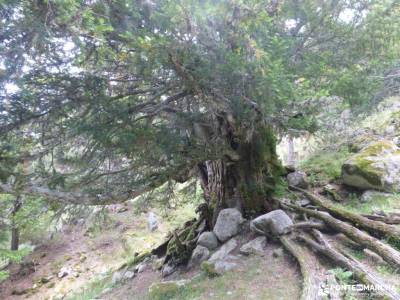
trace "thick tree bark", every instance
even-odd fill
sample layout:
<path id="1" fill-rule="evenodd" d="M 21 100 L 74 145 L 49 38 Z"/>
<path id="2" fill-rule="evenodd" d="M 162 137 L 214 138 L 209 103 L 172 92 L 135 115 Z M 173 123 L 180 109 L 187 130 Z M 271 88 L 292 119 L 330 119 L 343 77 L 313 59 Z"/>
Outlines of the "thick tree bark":
<path id="1" fill-rule="evenodd" d="M 400 253 L 396 250 L 388 245 L 373 237 L 353 226 L 347 223 L 341 221 L 335 218 L 330 215 L 325 213 L 304 208 L 292 205 L 289 206 L 289 207 L 298 211 L 298 212 L 305 213 L 310 216 L 317 218 L 323 221 L 330 227 L 344 234 L 349 238 L 354 241 L 375 252 L 383 258 L 387 262 L 392 265 L 396 267 L 400 267 Z"/>
<path id="2" fill-rule="evenodd" d="M 312 248 L 318 252 L 322 254 L 334 262 L 335 264 L 352 272 L 354 277 L 360 282 L 366 285 L 371 286 L 378 288 L 376 292 L 378 295 L 387 299 L 400 300 L 400 295 L 380 277 L 373 273 L 364 266 L 358 261 L 347 256 L 334 249 L 319 231 L 314 229 L 313 234 L 318 242 L 315 241 L 304 235 L 301 235 L 299 238 Z"/>
<path id="3" fill-rule="evenodd" d="M 252 217 L 268 209 L 268 197 L 273 191 L 275 187 L 277 177 L 285 173 L 275 151 L 275 138 L 271 128 L 265 127 L 254 133 L 252 138 L 247 142 L 244 137 L 242 142 L 231 142 L 232 150 L 237 154 L 232 156 L 226 155 L 222 158 L 217 160 L 209 161 L 199 164 L 199 175 L 204 193 L 204 197 L 209 207 L 209 213 L 208 224 L 212 228 L 221 209 L 228 208 L 236 208 L 242 212 L 245 217 Z"/>
<path id="4" fill-rule="evenodd" d="M 284 247 L 295 257 L 299 264 L 302 276 L 303 276 L 303 282 L 301 300 L 310 300 L 319 299 L 318 292 L 322 283 L 322 279 L 320 275 L 321 267 L 316 256 L 309 250 L 305 247 L 299 244 L 291 237 L 287 235 L 280 236 L 280 240 Z"/>
<path id="5" fill-rule="evenodd" d="M 10 249 L 13 251 L 17 251 L 19 248 L 19 230 L 18 225 L 15 219 L 17 214 L 20 209 L 22 205 L 21 199 L 20 196 L 17 196 L 14 201 L 13 206 L 11 213 L 12 222 L 11 227 L 11 242 Z"/>
<path id="6" fill-rule="evenodd" d="M 337 218 L 351 223 L 362 229 L 368 231 L 371 235 L 390 238 L 400 240 L 400 228 L 396 227 L 397 226 L 387 224 L 378 220 L 372 220 L 368 218 L 361 215 L 350 212 L 335 205 L 328 200 L 326 200 L 322 197 L 314 194 L 305 190 L 295 187 L 291 186 L 290 188 L 294 190 L 302 192 L 313 204 L 326 210 L 333 216 Z"/>

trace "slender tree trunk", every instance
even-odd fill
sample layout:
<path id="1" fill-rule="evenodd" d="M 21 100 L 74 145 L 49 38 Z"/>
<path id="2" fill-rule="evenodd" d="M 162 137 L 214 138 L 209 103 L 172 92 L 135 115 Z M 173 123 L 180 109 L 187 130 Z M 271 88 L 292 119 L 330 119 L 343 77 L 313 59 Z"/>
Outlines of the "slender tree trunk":
<path id="1" fill-rule="evenodd" d="M 288 165 L 294 167 L 296 162 L 295 161 L 295 156 L 294 143 L 293 136 L 289 134 L 288 137 Z"/>
<path id="2" fill-rule="evenodd" d="M 19 248 L 19 240 L 20 234 L 18 226 L 15 219 L 17 214 L 20 209 L 22 205 L 21 199 L 19 195 L 14 201 L 13 209 L 11 213 L 12 218 L 11 233 L 11 244 L 10 249 L 13 251 L 17 251 Z"/>

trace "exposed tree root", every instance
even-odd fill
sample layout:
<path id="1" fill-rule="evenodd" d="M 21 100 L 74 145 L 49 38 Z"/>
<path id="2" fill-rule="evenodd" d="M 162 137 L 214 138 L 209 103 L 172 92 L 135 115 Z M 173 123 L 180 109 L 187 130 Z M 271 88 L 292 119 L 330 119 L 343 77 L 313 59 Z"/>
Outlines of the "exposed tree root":
<path id="1" fill-rule="evenodd" d="M 386 299 L 400 300 L 400 295 L 393 289 L 385 283 L 385 281 L 365 268 L 361 263 L 354 259 L 344 255 L 332 247 L 319 231 L 313 228 L 312 232 L 317 241 L 314 240 L 304 235 L 300 235 L 299 238 L 319 253 L 323 254 L 325 256 L 331 260 L 336 264 L 352 272 L 354 277 L 360 282 L 366 285 L 376 287 L 375 293 L 380 296 Z"/>
<path id="2" fill-rule="evenodd" d="M 320 269 L 320 266 L 318 262 L 318 258 L 311 252 L 306 248 L 299 244 L 293 239 L 288 235 L 282 235 L 279 239 L 287 251 L 288 251 L 295 257 L 299 264 L 302 276 L 303 276 L 303 286 L 302 291 L 301 300 L 310 300 L 319 299 L 318 294 L 319 289 L 322 283 L 322 279 L 319 273 Z"/>
<path id="3" fill-rule="evenodd" d="M 323 197 L 314 194 L 305 190 L 292 186 L 290 186 L 290 189 L 303 193 L 313 204 L 322 208 L 326 210 L 333 216 L 341 220 L 345 221 L 350 222 L 356 226 L 363 229 L 367 231 L 371 234 L 375 236 L 377 235 L 395 239 L 400 241 L 400 228 L 392 225 L 387 224 L 378 220 L 372 220 L 368 218 L 358 214 L 352 213 L 333 204 L 328 200 Z"/>
<path id="4" fill-rule="evenodd" d="M 204 221 L 203 217 L 198 219 L 194 219 L 185 223 L 183 227 L 172 232 L 163 243 L 152 251 L 152 253 L 160 257 L 165 255 L 164 265 L 168 263 L 175 266 L 186 263 L 189 261 L 192 252 L 196 245 L 197 238 L 204 230 Z"/>
<path id="5" fill-rule="evenodd" d="M 327 228 L 325 224 L 321 222 L 322 223 L 314 222 L 299 222 L 294 224 L 287 229 L 287 232 L 290 232 L 294 230 L 305 229 L 313 229 L 313 228 L 321 230 L 326 230 Z M 255 228 L 256 230 L 258 229 L 256 228 Z"/>
<path id="6" fill-rule="evenodd" d="M 304 208 L 298 206 L 290 205 L 286 205 L 286 206 L 295 210 L 302 213 L 306 213 L 310 216 L 317 218 L 323 221 L 330 227 L 344 234 L 348 237 L 354 241 L 375 252 L 379 255 L 386 261 L 390 264 L 400 269 L 400 253 L 396 250 L 377 239 L 360 230 L 353 226 L 339 220 L 335 218 L 330 215 L 325 213 Z"/>
<path id="7" fill-rule="evenodd" d="M 383 222 L 384 223 L 393 225 L 400 224 L 400 214 L 394 213 L 386 215 L 371 215 L 365 214 L 361 215 L 371 220 Z"/>

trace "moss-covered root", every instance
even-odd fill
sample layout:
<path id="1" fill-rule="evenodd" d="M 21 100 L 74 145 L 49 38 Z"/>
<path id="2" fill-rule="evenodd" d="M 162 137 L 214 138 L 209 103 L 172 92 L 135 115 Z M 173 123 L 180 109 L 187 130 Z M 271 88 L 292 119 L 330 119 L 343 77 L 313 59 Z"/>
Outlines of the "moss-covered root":
<path id="1" fill-rule="evenodd" d="M 373 237 L 353 226 L 347 223 L 341 221 L 331 216 L 331 215 L 298 206 L 290 205 L 286 205 L 282 204 L 282 205 L 293 209 L 299 212 L 315 218 L 317 218 L 325 222 L 325 224 L 335 230 L 344 234 L 349 238 L 355 242 L 375 252 L 383 258 L 387 262 L 397 268 L 400 268 L 400 253 L 396 250 L 388 245 Z"/>
<path id="2" fill-rule="evenodd" d="M 337 265 L 346 269 L 352 272 L 354 277 L 360 282 L 366 285 L 371 286 L 380 287 L 376 291 L 377 295 L 385 299 L 400 300 L 400 296 L 391 286 L 387 285 L 385 281 L 381 278 L 374 274 L 366 268 L 359 262 L 353 258 L 347 257 L 332 247 L 328 242 L 318 230 L 313 229 L 313 233 L 317 241 L 314 240 L 307 236 L 303 235 L 299 236 L 299 239 L 306 243 L 306 244 L 319 253 L 323 255 L 332 261 Z"/>
<path id="3" fill-rule="evenodd" d="M 300 245 L 289 236 L 287 235 L 283 235 L 279 238 L 281 242 L 287 251 L 291 253 L 293 257 L 295 257 L 299 264 L 302 276 L 303 276 L 303 284 L 302 291 L 301 300 L 318 299 L 318 292 L 320 287 L 322 283 L 322 279 L 319 273 L 320 267 L 317 257 L 306 247 Z"/>
<path id="4" fill-rule="evenodd" d="M 177 265 L 187 263 L 190 258 L 192 252 L 195 247 L 197 238 L 200 233 L 198 229 L 203 220 L 202 219 L 198 219 L 186 223 L 183 228 L 174 232 L 170 238 L 167 245 L 166 250 L 166 258 L 165 263 L 171 263 Z"/>
<path id="5" fill-rule="evenodd" d="M 377 220 L 372 220 L 366 217 L 350 212 L 335 205 L 328 200 L 320 196 L 314 194 L 305 190 L 292 186 L 290 186 L 290 189 L 303 193 L 313 204 L 322 208 L 326 210 L 333 216 L 337 218 L 351 223 L 355 225 L 359 228 L 363 229 L 367 231 L 372 235 L 381 237 L 385 237 L 396 241 L 400 241 L 400 228 L 385 223 Z"/>

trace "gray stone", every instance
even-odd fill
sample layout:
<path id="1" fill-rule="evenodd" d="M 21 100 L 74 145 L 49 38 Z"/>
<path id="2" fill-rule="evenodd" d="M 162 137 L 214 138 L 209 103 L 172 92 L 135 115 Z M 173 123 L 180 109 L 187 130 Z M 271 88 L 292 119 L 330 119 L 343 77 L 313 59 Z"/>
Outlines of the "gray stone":
<path id="1" fill-rule="evenodd" d="M 135 273 L 131 271 L 126 271 L 123 276 L 123 279 L 132 279 L 135 275 Z"/>
<path id="2" fill-rule="evenodd" d="M 59 272 L 58 274 L 58 278 L 63 278 L 67 276 L 72 273 L 72 269 L 69 267 L 62 267 Z"/>
<path id="3" fill-rule="evenodd" d="M 234 238 L 224 244 L 210 257 L 209 261 L 214 262 L 218 260 L 222 260 L 226 258 L 237 246 L 238 245 L 238 241 Z"/>
<path id="4" fill-rule="evenodd" d="M 390 193 L 386 193 L 372 190 L 367 190 L 362 194 L 360 198 L 360 202 L 364 203 L 372 201 L 375 199 L 390 198 L 392 195 Z"/>
<path id="5" fill-rule="evenodd" d="M 307 176 L 305 172 L 299 171 L 294 171 L 296 172 L 289 173 L 287 176 L 287 180 L 289 185 L 305 189 L 308 187 Z"/>
<path id="6" fill-rule="evenodd" d="M 148 224 L 148 229 L 151 231 L 155 231 L 158 227 L 158 221 L 156 216 L 153 212 L 149 212 L 147 220 Z"/>
<path id="7" fill-rule="evenodd" d="M 218 247 L 218 241 L 216 235 L 212 232 L 203 232 L 199 237 L 197 243 L 197 244 L 207 248 L 210 250 L 212 250 Z"/>
<path id="8" fill-rule="evenodd" d="M 121 272 L 115 272 L 112 277 L 112 284 L 115 284 L 121 282 L 123 279 L 123 273 Z"/>
<path id="9" fill-rule="evenodd" d="M 161 272 L 163 277 L 169 276 L 170 275 L 175 272 L 176 268 L 176 266 L 172 264 L 169 263 L 167 264 L 162 267 L 162 271 Z"/>
<path id="10" fill-rule="evenodd" d="M 267 235 L 280 235 L 284 234 L 289 227 L 294 224 L 290 218 L 284 211 L 279 209 L 280 210 L 275 210 L 263 215 L 262 215 L 251 221 L 250 226 L 250 230 L 258 234 Z"/>
<path id="11" fill-rule="evenodd" d="M 260 236 L 250 241 L 242 246 L 239 251 L 241 254 L 248 255 L 254 254 L 258 255 L 262 255 L 264 254 L 264 250 L 267 241 L 265 236 Z"/>
<path id="12" fill-rule="evenodd" d="M 199 245 L 193 250 L 191 258 L 189 262 L 189 267 L 191 267 L 195 265 L 197 265 L 206 260 L 210 257 L 210 252 L 207 248 L 200 245 Z"/>
<path id="13" fill-rule="evenodd" d="M 148 265 L 148 263 L 147 262 L 143 262 L 139 264 L 138 264 L 135 269 L 135 272 L 140 273 L 141 273 L 147 269 Z"/>
<path id="14" fill-rule="evenodd" d="M 237 209 L 234 208 L 222 209 L 219 214 L 215 225 L 213 231 L 219 241 L 224 242 L 230 238 L 238 234 L 239 230 L 240 230 L 240 226 L 244 221 L 241 214 Z"/>

